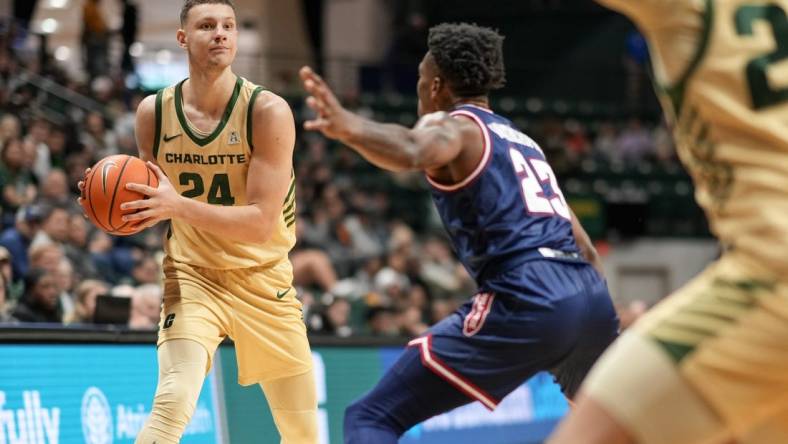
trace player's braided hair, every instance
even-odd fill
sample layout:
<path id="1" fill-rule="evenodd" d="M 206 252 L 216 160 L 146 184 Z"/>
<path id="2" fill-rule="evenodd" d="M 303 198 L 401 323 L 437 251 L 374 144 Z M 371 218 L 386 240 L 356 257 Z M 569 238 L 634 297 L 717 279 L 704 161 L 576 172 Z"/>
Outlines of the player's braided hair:
<path id="1" fill-rule="evenodd" d="M 428 37 L 428 47 L 441 73 L 445 77 L 454 93 L 461 97 L 470 97 L 488 94 L 492 90 L 500 88 L 505 84 L 505 72 L 502 47 L 504 37 L 494 30 L 488 28 L 466 23 L 452 24 L 444 23 L 431 28 Z"/>
<path id="2" fill-rule="evenodd" d="M 180 14 L 180 22 L 182 27 L 185 23 L 189 12 L 193 7 L 200 5 L 207 4 L 222 4 L 230 6 L 234 12 L 237 12 L 233 0 L 185 0 L 182 7 Z"/>

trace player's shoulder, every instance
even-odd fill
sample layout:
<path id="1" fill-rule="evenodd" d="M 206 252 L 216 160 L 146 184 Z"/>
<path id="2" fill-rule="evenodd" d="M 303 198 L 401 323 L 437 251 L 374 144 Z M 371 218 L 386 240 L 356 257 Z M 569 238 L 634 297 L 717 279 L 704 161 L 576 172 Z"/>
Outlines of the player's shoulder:
<path id="1" fill-rule="evenodd" d="M 293 116 L 291 108 L 289 104 L 284 98 L 273 92 L 266 89 L 256 91 L 258 92 L 252 96 L 253 103 L 250 108 L 253 109 L 255 121 L 259 121 L 259 119 L 271 120 L 288 119 L 292 120 Z"/>
<path id="2" fill-rule="evenodd" d="M 157 94 L 150 94 L 143 99 L 139 104 L 137 109 L 137 113 L 140 114 L 154 113 L 156 105 L 157 98 Z"/>

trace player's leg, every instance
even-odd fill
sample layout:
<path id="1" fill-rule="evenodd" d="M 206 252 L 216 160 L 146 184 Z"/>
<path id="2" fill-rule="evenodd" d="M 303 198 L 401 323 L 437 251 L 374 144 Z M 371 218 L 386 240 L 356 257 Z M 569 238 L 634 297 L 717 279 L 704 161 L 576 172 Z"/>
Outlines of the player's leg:
<path id="1" fill-rule="evenodd" d="M 159 378 L 152 410 L 148 420 L 136 439 L 135 444 L 163 444 L 178 443 L 191 417 L 201 390 L 208 366 L 209 356 L 204 346 L 194 341 L 186 339 L 176 339 L 165 342 L 158 348 Z"/>
<path id="2" fill-rule="evenodd" d="M 548 443 L 566 443 L 571 442 L 571 438 L 577 436 L 581 431 L 587 443 L 624 444 L 635 444 L 634 440 L 626 430 L 609 414 L 605 411 L 603 407 L 590 398 L 585 398 L 581 393 L 575 400 L 570 410 L 574 420 L 563 422 Z"/>
<path id="3" fill-rule="evenodd" d="M 492 410 L 501 399 L 537 372 L 553 368 L 571 352 L 583 333 L 596 336 L 602 345 L 595 352 L 594 359 L 615 335 L 617 323 L 609 299 L 605 301 L 609 310 L 603 310 L 589 318 L 590 306 L 594 304 L 585 281 L 574 279 L 592 267 L 543 261 L 535 262 L 502 274 L 500 279 L 486 283 L 500 293 L 488 291 L 478 294 L 451 316 L 430 329 L 428 334 L 411 342 L 411 346 L 371 392 L 346 410 L 345 437 L 347 443 L 378 442 L 396 442 L 397 437 L 414 425 L 430 417 L 475 400 Z M 561 376 L 571 372 L 562 371 Z"/>
<path id="4" fill-rule="evenodd" d="M 314 444 L 318 442 L 317 413 L 317 401 L 313 370 L 303 374 L 267 381 L 260 383 L 272 413 L 275 423 L 280 434 L 282 444 Z"/>
<path id="5" fill-rule="evenodd" d="M 284 444 L 318 444 L 317 398 L 313 373 L 312 357 L 301 312 L 301 303 L 297 300 L 292 284 L 290 265 L 286 260 L 273 267 L 230 271 L 225 273 L 225 284 L 234 296 L 234 331 L 232 337 L 235 343 L 239 374 L 239 383 L 243 385 L 261 384 Z"/>
<path id="6" fill-rule="evenodd" d="M 207 270 L 196 270 L 192 267 L 165 258 L 164 265 L 164 292 L 159 330 L 158 349 L 159 379 L 150 417 L 137 437 L 136 444 L 155 444 L 177 443 L 189 422 L 204 381 L 205 376 L 210 368 L 213 353 L 227 332 L 228 307 L 224 295 L 215 291 L 216 284 L 208 279 L 219 279 Z"/>
<path id="7" fill-rule="evenodd" d="M 345 444 L 395 444 L 400 436 L 413 426 L 435 415 L 474 401 L 474 399 L 461 392 L 422 364 L 420 352 L 416 347 L 407 348 L 395 364 L 369 393 L 349 406 L 345 412 L 344 427 Z"/>
<path id="8" fill-rule="evenodd" d="M 788 407 L 788 325 L 785 321 L 788 310 L 788 298 L 779 284 L 760 273 L 749 273 L 743 263 L 725 257 L 645 316 L 609 350 L 595 367 L 582 389 L 583 395 L 577 408 L 560 428 L 551 443 L 591 444 L 609 442 L 625 433 L 639 444 L 686 443 L 720 444 L 735 441 L 747 444 L 750 435 L 761 433 L 781 437 L 775 442 L 788 441 L 788 431 L 785 427 L 771 426 Z M 595 429 L 594 439 L 590 439 L 586 425 L 607 414 L 612 420 Z"/>
<path id="9" fill-rule="evenodd" d="M 675 367 L 663 352 L 634 333 L 625 333 L 599 361 L 583 386 L 575 408 L 548 442 L 554 444 L 671 444 L 679 443 L 700 444 L 713 437 L 722 427 L 721 421 L 709 408 L 703 400 L 679 375 Z M 676 418 L 693 418 L 688 421 L 677 421 Z"/>

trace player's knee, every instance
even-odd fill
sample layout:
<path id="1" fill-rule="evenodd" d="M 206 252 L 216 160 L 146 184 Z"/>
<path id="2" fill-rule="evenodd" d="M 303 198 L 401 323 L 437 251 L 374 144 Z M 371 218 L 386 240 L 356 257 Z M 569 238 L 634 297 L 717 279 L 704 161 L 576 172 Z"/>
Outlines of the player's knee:
<path id="1" fill-rule="evenodd" d="M 171 415 L 173 414 L 181 416 L 188 416 L 187 412 L 191 412 L 194 407 L 194 401 L 190 392 L 184 388 L 176 388 L 173 390 L 169 390 L 156 395 L 155 400 L 155 404 L 165 410 Z"/>
<path id="2" fill-rule="evenodd" d="M 195 407 L 196 400 L 193 389 L 185 384 L 174 381 L 162 381 L 158 390 L 154 398 L 154 405 L 151 413 L 158 421 L 166 424 L 171 427 L 179 428 L 187 424 Z"/>
<path id="3" fill-rule="evenodd" d="M 372 410 L 366 396 L 352 403 L 345 411 L 344 428 L 346 434 L 362 427 L 373 425 L 377 426 L 380 421 L 372 412 Z"/>
<path id="4" fill-rule="evenodd" d="M 390 416 L 385 414 L 382 410 L 378 409 L 369 399 L 369 396 L 355 402 L 348 407 L 345 412 L 344 429 L 345 444 L 364 444 L 373 442 L 379 444 L 392 444 L 396 443 L 403 430 L 392 421 Z"/>

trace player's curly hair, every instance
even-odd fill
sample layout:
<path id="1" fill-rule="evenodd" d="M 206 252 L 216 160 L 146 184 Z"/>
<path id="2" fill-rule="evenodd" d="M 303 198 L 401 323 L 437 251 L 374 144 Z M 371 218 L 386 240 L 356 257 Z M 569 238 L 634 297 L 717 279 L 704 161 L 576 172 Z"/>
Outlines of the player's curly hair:
<path id="1" fill-rule="evenodd" d="M 455 24 L 444 23 L 433 27 L 429 30 L 428 43 L 428 48 L 442 75 L 446 78 L 452 91 L 460 97 L 469 97 L 486 95 L 491 91 L 502 87 L 505 83 L 505 71 L 502 48 L 504 37 L 492 29 L 472 24 L 463 23 Z"/>
<path id="2" fill-rule="evenodd" d="M 222 4 L 230 6 L 234 12 L 237 12 L 234 2 L 231 0 L 185 0 L 182 7 L 180 14 L 180 22 L 182 27 L 185 23 L 189 12 L 193 7 L 200 5 L 207 4 Z"/>

